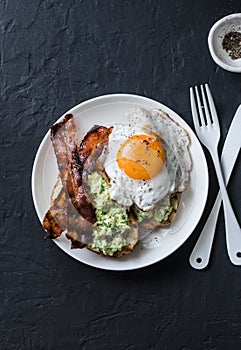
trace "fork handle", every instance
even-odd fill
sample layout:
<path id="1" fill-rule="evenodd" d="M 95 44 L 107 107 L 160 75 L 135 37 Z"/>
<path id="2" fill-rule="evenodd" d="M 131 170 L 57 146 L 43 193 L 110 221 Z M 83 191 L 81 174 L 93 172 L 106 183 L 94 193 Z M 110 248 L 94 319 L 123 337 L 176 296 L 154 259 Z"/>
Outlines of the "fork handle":
<path id="1" fill-rule="evenodd" d="M 216 224 L 221 204 L 222 200 L 221 193 L 219 192 L 213 207 L 205 224 L 193 250 L 190 256 L 189 261 L 192 267 L 199 270 L 204 269 L 208 265 L 210 257 L 216 226 Z"/>
<path id="2" fill-rule="evenodd" d="M 231 261 L 234 265 L 241 265 L 241 230 L 231 205 L 227 191 L 225 185 L 222 173 L 218 156 L 217 150 L 213 151 L 209 150 L 213 160 L 215 167 L 218 180 L 223 201 L 224 211 L 225 222 L 226 240 L 228 254 Z"/>
<path id="3" fill-rule="evenodd" d="M 190 255 L 189 261 L 191 266 L 196 269 L 200 270 L 206 268 L 209 263 L 215 232 L 218 216 L 221 205 L 222 199 L 221 192 L 219 191 L 211 211 L 199 237 Z M 230 147 L 227 143 L 227 138 L 223 148 L 221 161 L 222 165 L 222 173 L 225 179 L 226 187 L 230 177 L 236 161 L 237 156 L 239 152 L 239 147 L 237 152 L 229 153 Z"/>

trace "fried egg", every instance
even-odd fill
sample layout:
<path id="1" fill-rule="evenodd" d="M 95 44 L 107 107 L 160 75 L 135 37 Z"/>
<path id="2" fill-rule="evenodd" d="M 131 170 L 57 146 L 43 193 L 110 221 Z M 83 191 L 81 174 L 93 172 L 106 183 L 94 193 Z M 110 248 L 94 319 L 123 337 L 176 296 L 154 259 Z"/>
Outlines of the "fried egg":
<path id="1" fill-rule="evenodd" d="M 169 194 L 183 191 L 187 184 L 191 167 L 191 158 L 188 150 L 189 140 L 187 132 L 178 124 L 170 118 L 167 114 L 160 110 L 154 109 L 133 108 L 128 111 L 127 122 L 115 124 L 111 133 L 108 144 L 99 160 L 108 176 L 110 180 L 110 194 L 111 198 L 120 204 L 128 207 L 135 203 L 138 207 L 144 211 L 151 209 L 155 204 Z"/>

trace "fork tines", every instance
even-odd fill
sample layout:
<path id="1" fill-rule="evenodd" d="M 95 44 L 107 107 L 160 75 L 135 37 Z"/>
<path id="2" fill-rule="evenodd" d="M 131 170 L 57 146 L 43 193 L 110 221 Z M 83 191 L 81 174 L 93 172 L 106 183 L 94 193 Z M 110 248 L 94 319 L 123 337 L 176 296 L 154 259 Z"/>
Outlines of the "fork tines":
<path id="1" fill-rule="evenodd" d="M 195 115 L 194 122 L 199 122 L 199 125 L 195 125 L 195 127 L 197 126 L 208 125 L 214 124 L 217 120 L 217 116 L 216 109 L 214 103 L 208 84 L 204 84 L 206 85 L 201 85 L 199 89 L 196 85 L 194 90 L 191 86 L 190 91 L 190 95 L 192 110 L 193 114 Z M 199 91 L 199 90 L 201 90 L 201 95 Z M 198 110 L 197 108 L 196 106 L 198 106 Z"/>

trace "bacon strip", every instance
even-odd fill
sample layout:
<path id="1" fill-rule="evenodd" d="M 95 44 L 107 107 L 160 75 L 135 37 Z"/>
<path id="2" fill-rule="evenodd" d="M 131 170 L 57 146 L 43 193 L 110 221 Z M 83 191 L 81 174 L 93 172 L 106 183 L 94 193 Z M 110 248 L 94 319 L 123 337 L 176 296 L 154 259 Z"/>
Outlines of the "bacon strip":
<path id="1" fill-rule="evenodd" d="M 75 138 L 76 128 L 73 115 L 67 114 L 63 121 L 52 126 L 51 131 L 51 140 L 53 145 L 57 160 L 59 172 L 63 187 L 53 204 L 46 214 L 43 222 L 43 226 L 47 232 L 46 237 L 53 238 L 59 237 L 66 228 L 67 230 L 66 237 L 72 241 L 72 248 L 83 248 L 86 244 L 89 236 L 85 234 L 91 233 L 92 225 L 96 220 L 94 210 L 86 192 L 83 180 L 88 173 L 92 171 L 98 158 L 107 142 L 112 129 L 100 126 L 96 126 L 89 131 L 84 138 L 79 147 L 76 144 Z M 62 198 L 62 205 L 60 203 Z"/>
<path id="2" fill-rule="evenodd" d="M 66 215 L 67 211 L 67 204 L 66 195 L 64 189 L 62 188 L 57 197 L 54 201 L 51 207 L 47 212 L 45 215 L 43 222 L 43 226 L 47 233 L 45 237 L 45 238 L 49 238 L 53 239 L 59 237 L 62 233 L 67 227 L 67 219 Z"/>
<path id="3" fill-rule="evenodd" d="M 65 116 L 62 122 L 56 124 L 51 127 L 51 139 L 57 160 L 59 170 L 59 174 L 63 187 L 58 197 L 65 195 L 65 200 L 60 207 L 55 199 L 53 204 L 46 214 L 43 221 L 43 226 L 47 232 L 46 237 L 53 238 L 60 236 L 63 231 L 67 228 L 67 231 L 73 232 L 76 230 L 84 232 L 90 232 L 91 225 L 95 220 L 94 210 L 86 195 L 85 191 L 82 185 L 81 170 L 80 172 L 81 165 L 79 159 L 78 148 L 75 140 L 76 126 L 74 120 L 73 115 L 69 114 Z M 83 213 L 82 205 L 85 211 L 85 218 L 79 216 Z"/>
<path id="4" fill-rule="evenodd" d="M 91 223 L 95 223 L 95 215 L 94 210 L 86 194 L 85 188 L 82 185 L 82 170 L 83 166 L 81 163 L 75 139 L 76 128 L 73 115 L 66 115 L 63 121 L 54 125 L 51 129 L 51 138 L 56 156 L 61 179 L 64 189 L 69 196 L 73 205 L 80 215 L 82 215 L 85 219 Z"/>
<path id="5" fill-rule="evenodd" d="M 94 126 L 86 135 L 80 145 L 79 152 L 79 160 L 80 164 L 79 171 L 81 175 L 81 179 L 86 180 L 87 175 L 92 172 L 97 160 L 102 152 L 104 147 L 108 141 L 110 133 L 112 132 L 112 128 L 108 128 L 100 126 Z M 66 237 L 71 240 L 72 243 L 71 248 L 82 248 L 87 245 L 88 241 L 91 237 L 83 236 L 83 231 L 79 230 L 68 230 Z M 89 212 L 88 203 L 86 200 L 86 194 L 83 182 L 82 185 L 79 189 L 78 195 L 79 194 L 78 198 L 80 205 L 81 210 L 80 211 L 81 217 L 86 218 Z"/>

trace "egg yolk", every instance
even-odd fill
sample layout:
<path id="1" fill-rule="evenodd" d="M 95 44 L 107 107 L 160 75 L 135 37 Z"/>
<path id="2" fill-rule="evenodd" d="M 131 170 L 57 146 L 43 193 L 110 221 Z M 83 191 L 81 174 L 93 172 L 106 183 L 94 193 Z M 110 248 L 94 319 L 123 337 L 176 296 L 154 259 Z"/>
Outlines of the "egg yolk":
<path id="1" fill-rule="evenodd" d="M 165 163 L 165 152 L 163 147 L 160 141 L 155 137 L 148 135 L 133 135 L 122 144 L 117 154 L 117 162 L 119 166 L 130 178 L 138 180 L 149 180 L 159 174 L 162 170 Z"/>

